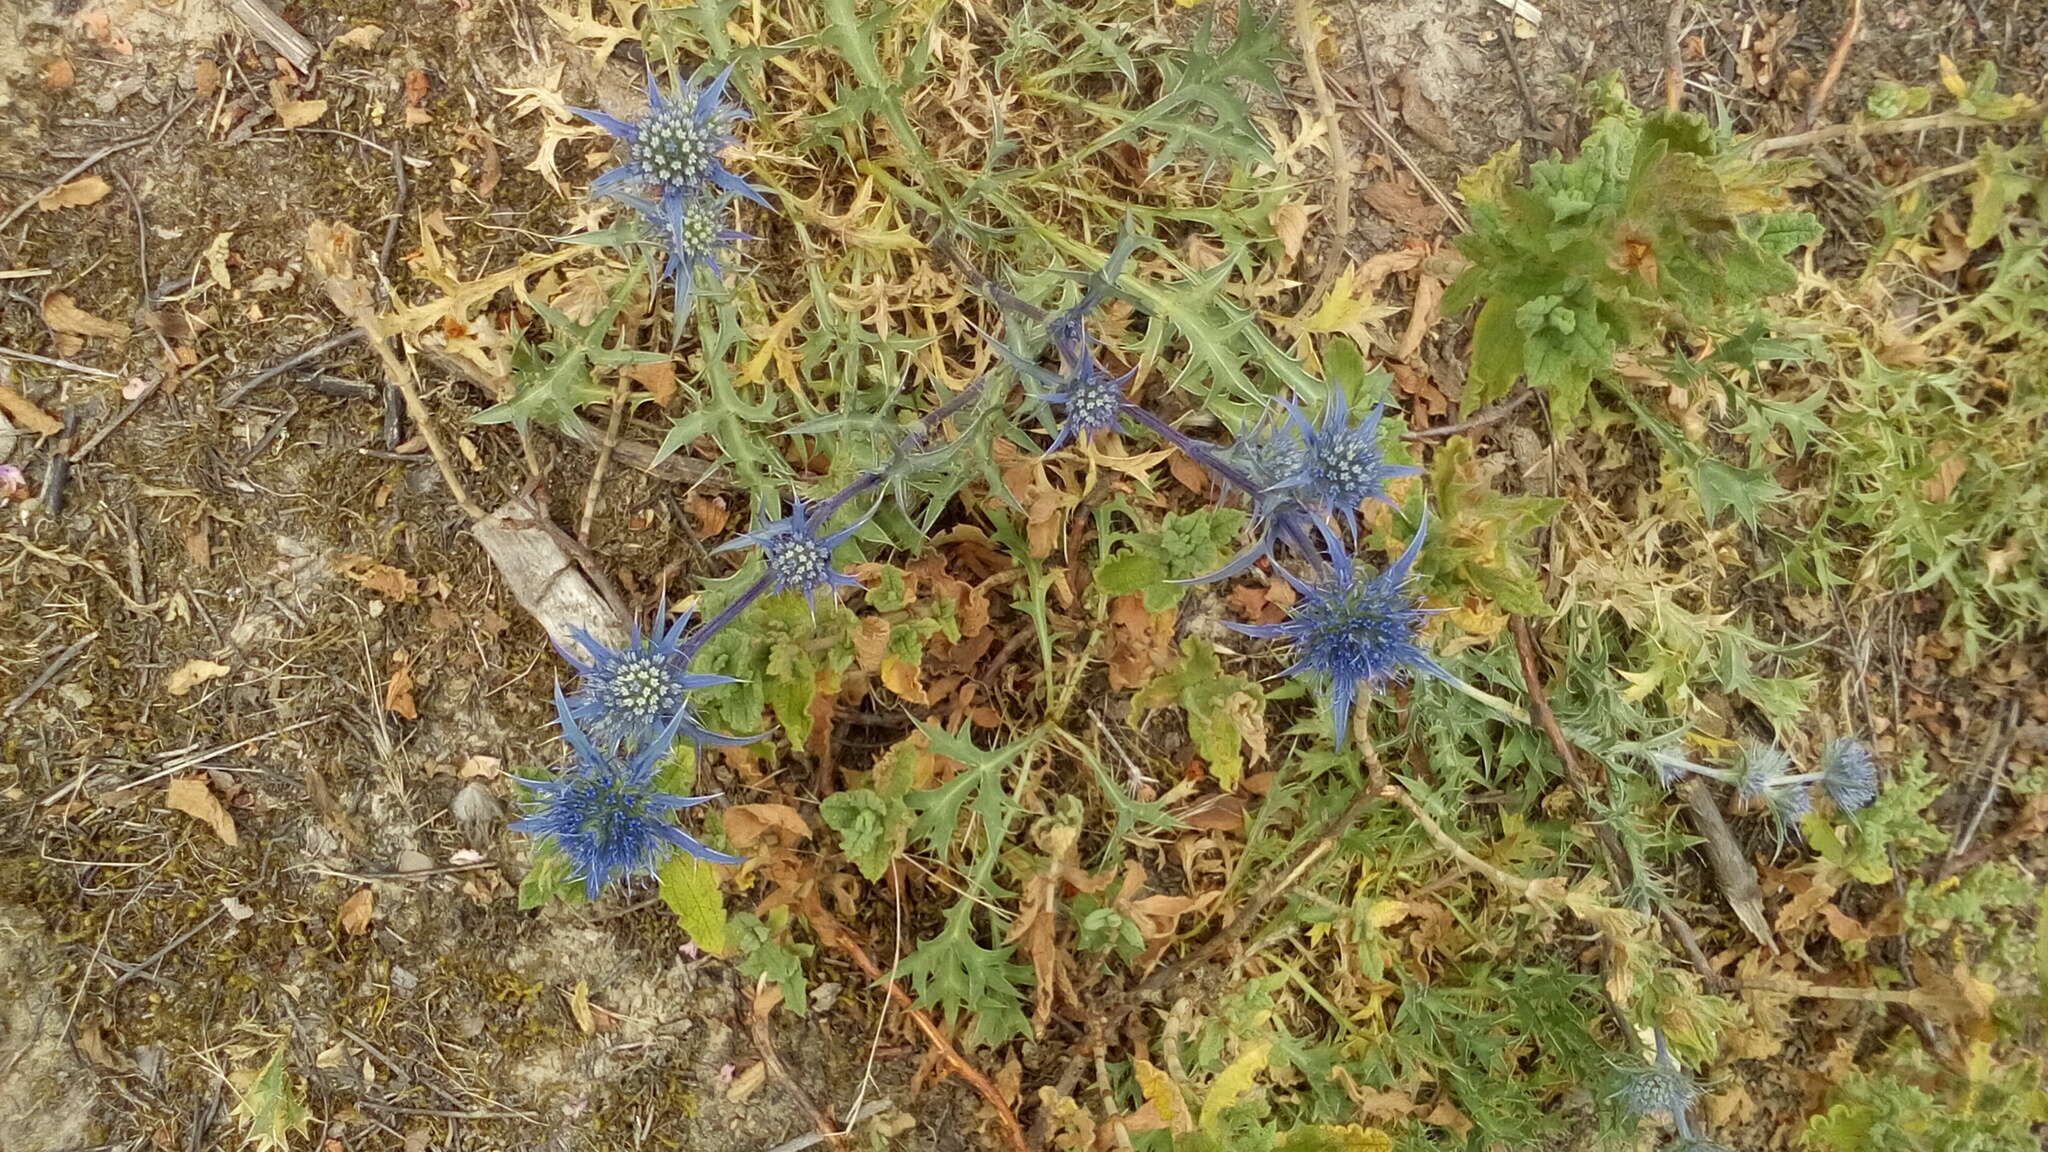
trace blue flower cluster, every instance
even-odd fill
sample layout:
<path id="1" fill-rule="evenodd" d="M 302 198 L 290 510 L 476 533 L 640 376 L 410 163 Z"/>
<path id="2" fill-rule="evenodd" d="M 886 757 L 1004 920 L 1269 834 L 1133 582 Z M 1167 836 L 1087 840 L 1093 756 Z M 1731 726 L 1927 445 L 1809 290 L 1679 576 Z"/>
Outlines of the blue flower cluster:
<path id="1" fill-rule="evenodd" d="M 1811 786 L 1817 783 L 1838 811 L 1852 814 L 1874 803 L 1880 791 L 1878 768 L 1869 746 L 1847 737 L 1833 740 L 1822 750 L 1818 771 L 1795 772 L 1789 754 L 1774 746 L 1751 742 L 1731 769 L 1701 765 L 1674 753 L 1652 752 L 1649 757 L 1659 780 L 1669 788 L 1688 775 L 1713 779 L 1733 787 L 1740 797 L 1761 805 L 1777 822 L 1781 831 L 1796 830 L 1799 820 L 1814 807 Z"/>
<path id="2" fill-rule="evenodd" d="M 738 141 L 727 129 L 732 122 L 748 118 L 744 110 L 723 100 L 732 69 L 729 64 L 704 88 L 680 82 L 673 97 L 663 93 L 651 70 L 647 80 L 648 112 L 637 121 L 624 121 L 596 109 L 571 109 L 626 143 L 625 159 L 592 180 L 591 191 L 613 196 L 634 207 L 653 229 L 667 255 L 663 275 L 673 281 L 675 311 L 679 317 L 688 306 L 697 271 L 702 267 L 722 275 L 721 253 L 748 235 L 723 226 L 733 199 L 739 196 L 769 208 L 762 192 L 725 166 L 724 154 Z"/>
<path id="3" fill-rule="evenodd" d="M 1395 505 L 1388 484 L 1422 470 L 1389 461 L 1382 446 L 1378 405 L 1355 416 L 1339 386 L 1313 419 L 1295 399 L 1282 398 L 1221 448 L 1195 439 L 1123 394 L 1135 371 L 1115 375 L 1101 363 L 1086 325 L 1089 312 L 1108 296 L 1128 248 L 1121 244 L 1075 306 L 1044 320 L 1045 334 L 1056 353 L 1057 369 L 1042 366 L 992 337 L 990 341 L 1006 364 L 1046 389 L 1033 397 L 1064 409 L 1048 452 L 1131 422 L 1163 438 L 1241 494 L 1249 502 L 1253 543 L 1223 566 L 1190 582 L 1206 582 L 1238 575 L 1265 559 L 1300 595 L 1289 620 L 1275 625 L 1229 625 L 1246 635 L 1289 642 L 1296 660 L 1283 674 L 1308 674 L 1322 687 L 1331 715 L 1333 741 L 1343 747 L 1358 696 L 1420 674 L 1462 687 L 1417 641 L 1429 612 L 1412 589 L 1412 570 L 1427 533 L 1426 510 L 1398 560 L 1377 572 L 1353 556 L 1360 537 L 1359 507 L 1370 500 Z"/>
<path id="4" fill-rule="evenodd" d="M 1626 1071 L 1610 1097 L 1628 1116 L 1639 1119 L 1668 1118 L 1676 1129 L 1677 1137 L 1664 1152 L 1728 1152 L 1726 1146 L 1695 1133 L 1691 1111 L 1700 1094 L 1697 1081 L 1673 1058 L 1662 1030 L 1654 1030 L 1654 1057 L 1650 1062 L 1633 1067 Z"/>

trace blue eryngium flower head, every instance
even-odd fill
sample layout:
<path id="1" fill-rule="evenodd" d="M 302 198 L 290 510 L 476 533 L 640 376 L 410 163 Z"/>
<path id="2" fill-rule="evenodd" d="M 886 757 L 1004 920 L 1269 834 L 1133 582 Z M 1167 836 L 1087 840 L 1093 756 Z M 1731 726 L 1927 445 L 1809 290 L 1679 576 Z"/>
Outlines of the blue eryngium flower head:
<path id="1" fill-rule="evenodd" d="M 1283 542 L 1303 553 L 1314 553 L 1313 516 L 1297 499 L 1308 452 L 1294 420 L 1273 421 L 1268 413 L 1242 428 L 1232 442 L 1217 452 L 1218 459 L 1249 486 L 1253 543 L 1215 571 L 1179 583 L 1204 583 L 1232 577 L 1251 568 L 1258 560 L 1272 555 L 1276 546 Z"/>
<path id="2" fill-rule="evenodd" d="M 1056 338 L 1063 369 L 1057 374 L 1022 356 L 991 335 L 976 328 L 1004 360 L 1026 378 L 1036 381 L 1048 391 L 1027 393 L 1030 397 L 1065 409 L 1057 433 L 1045 451 L 1050 454 L 1074 439 L 1085 440 L 1097 433 L 1118 428 L 1125 410 L 1124 387 L 1135 375 L 1135 369 L 1120 376 L 1112 376 L 1095 357 L 1084 333 L 1070 342 Z"/>
<path id="3" fill-rule="evenodd" d="M 833 551 L 864 523 L 873 510 L 839 530 L 820 536 L 822 520 L 814 516 L 814 509 L 800 497 L 792 497 L 790 514 L 722 545 L 716 552 L 753 545 L 761 547 L 772 591 L 800 589 L 815 610 L 815 590 L 821 586 L 833 589 L 858 586 L 859 581 L 851 575 L 833 570 L 831 558 Z"/>
<path id="4" fill-rule="evenodd" d="M 699 269 L 708 269 L 715 275 L 724 275 L 720 257 L 739 241 L 753 238 L 747 234 L 724 226 L 729 197 L 669 198 L 658 202 L 631 195 L 622 195 L 618 198 L 632 206 L 655 231 L 656 241 L 666 256 L 661 275 L 673 283 L 675 315 L 681 316 L 688 307 Z"/>
<path id="5" fill-rule="evenodd" d="M 1611 1096 L 1630 1116 L 1641 1117 L 1668 1115 L 1681 1124 L 1698 1094 L 1697 1084 L 1669 1053 L 1660 1031 L 1656 1036 L 1655 1060 L 1629 1070 Z"/>
<path id="6" fill-rule="evenodd" d="M 1822 786 L 1838 808 L 1844 812 L 1857 811 L 1873 803 L 1878 795 L 1877 768 L 1871 750 L 1861 742 L 1850 738 L 1838 738 L 1827 745 L 1821 758 L 1821 772 Z"/>
<path id="7" fill-rule="evenodd" d="M 1056 391 L 1035 395 L 1036 398 L 1065 409 L 1057 434 L 1046 450 L 1049 454 L 1073 440 L 1087 440 L 1097 433 L 1114 429 L 1119 425 L 1124 408 L 1123 389 L 1135 374 L 1135 369 L 1121 376 L 1112 376 L 1088 353 L 1073 374 Z"/>
<path id="8" fill-rule="evenodd" d="M 535 794 L 524 817 L 511 823 L 509 827 L 553 840 L 573 866 L 573 876 L 582 878 L 592 899 L 609 883 L 635 873 L 651 873 L 670 853 L 678 849 L 700 860 L 737 865 L 744 859 L 712 849 L 673 823 L 671 813 L 715 799 L 717 795 L 683 796 L 664 791 L 655 784 L 658 766 L 678 733 L 680 716 L 637 752 L 626 758 L 602 748 L 578 726 L 572 707 L 558 688 L 555 695 L 558 721 L 571 750 L 571 760 L 554 780 L 521 779 Z"/>
<path id="9" fill-rule="evenodd" d="M 1328 577 L 1311 583 L 1302 581 L 1284 568 L 1279 570 L 1301 595 L 1290 620 L 1274 625 L 1227 624 L 1233 629 L 1250 636 L 1288 640 L 1294 645 L 1296 660 L 1282 675 L 1308 673 L 1327 680 L 1335 744 L 1344 747 L 1353 704 L 1361 687 L 1370 691 L 1420 672 L 1456 685 L 1457 679 L 1435 662 L 1416 642 L 1417 633 L 1430 610 L 1421 607 L 1409 586 L 1412 567 L 1427 533 L 1426 514 L 1402 555 L 1382 572 L 1361 572 L 1327 525 L 1323 528 L 1329 555 Z"/>
<path id="10" fill-rule="evenodd" d="M 556 649 L 580 676 L 576 692 L 563 700 L 576 732 L 607 748 L 625 744 L 640 748 L 666 730 L 671 741 L 676 735 L 698 744 L 733 746 L 752 742 L 761 736 L 738 737 L 710 731 L 697 724 L 686 696 L 695 689 L 736 681 L 727 675 L 690 673 L 680 644 L 692 616 L 685 610 L 666 630 L 644 633 L 636 621 L 628 642 L 617 648 L 608 647 L 580 628 L 573 633 L 587 655 L 581 655 L 559 642 Z"/>
<path id="11" fill-rule="evenodd" d="M 1391 503 L 1386 486 L 1391 479 L 1420 474 L 1419 466 L 1388 464 L 1377 433 L 1384 409 L 1376 404 L 1355 424 L 1351 422 L 1349 406 L 1341 386 L 1333 386 L 1330 400 L 1319 422 L 1312 423 L 1293 403 L 1284 401 L 1306 447 L 1297 483 L 1299 499 L 1318 510 L 1342 515 L 1348 523 L 1354 523 L 1357 507 L 1368 499 Z"/>
<path id="12" fill-rule="evenodd" d="M 757 189 L 725 167 L 721 155 L 737 141 L 725 128 L 730 122 L 748 117 L 745 111 L 722 100 L 732 68 L 729 64 L 703 89 L 681 82 L 672 98 L 663 94 L 651 70 L 647 78 L 648 112 L 637 122 L 625 122 L 600 111 L 578 108 L 571 110 L 627 143 L 627 158 L 592 181 L 591 190 L 601 195 L 622 192 L 646 194 L 665 205 L 702 196 L 711 187 L 770 206 Z"/>

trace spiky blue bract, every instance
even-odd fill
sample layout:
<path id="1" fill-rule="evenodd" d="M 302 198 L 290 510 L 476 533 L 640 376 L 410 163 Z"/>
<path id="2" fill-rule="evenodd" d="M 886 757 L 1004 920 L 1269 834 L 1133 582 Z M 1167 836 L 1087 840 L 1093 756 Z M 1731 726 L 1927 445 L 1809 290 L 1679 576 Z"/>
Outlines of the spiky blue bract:
<path id="1" fill-rule="evenodd" d="M 657 769 L 678 734 L 680 716 L 634 754 L 625 757 L 602 747 L 578 726 L 571 704 L 557 688 L 557 717 L 572 754 L 560 775 L 552 779 L 521 779 L 535 793 L 524 816 L 509 827 L 552 840 L 568 859 L 593 899 L 610 883 L 637 873 L 651 874 L 676 849 L 703 861 L 738 865 L 744 859 L 708 847 L 673 822 L 673 812 L 715 799 L 717 795 L 683 796 L 662 790 L 656 783 Z"/>
<path id="2" fill-rule="evenodd" d="M 1746 746 L 1735 776 L 1735 785 L 1740 796 L 1751 799 L 1763 799 L 1793 775 L 1789 756 L 1775 746 L 1758 743 L 1751 743 Z"/>
<path id="3" fill-rule="evenodd" d="M 591 191 L 602 194 L 633 193 L 665 204 L 671 199 L 697 199 L 715 188 L 771 207 L 759 191 L 725 166 L 721 155 L 738 141 L 726 129 L 731 122 L 747 118 L 746 112 L 722 99 L 733 67 L 728 65 L 703 89 L 680 81 L 673 96 L 665 95 L 651 71 L 647 78 L 648 111 L 637 121 L 627 122 L 597 110 L 570 109 L 626 143 L 625 160 L 592 180 Z"/>
<path id="4" fill-rule="evenodd" d="M 1084 439 L 1119 426 L 1128 406 L 1123 397 L 1123 388 L 1135 375 L 1135 369 L 1121 376 L 1111 376 L 1094 357 L 1084 333 L 1068 344 L 1063 338 L 1055 339 L 1062 363 L 1060 372 L 1054 372 L 1019 354 L 994 336 L 977 328 L 977 332 L 995 349 L 999 356 L 1021 375 L 1042 385 L 1048 391 L 1026 393 L 1033 398 L 1065 409 L 1055 436 L 1045 450 L 1048 454 L 1077 439 Z"/>
<path id="5" fill-rule="evenodd" d="M 859 586 L 858 578 L 832 569 L 832 552 L 864 523 L 873 510 L 834 532 L 819 535 L 824 522 L 804 499 L 792 496 L 790 514 L 739 536 L 716 550 L 721 551 L 753 545 L 761 547 L 771 591 L 802 590 L 813 607 L 815 590 L 821 586 L 833 589 Z"/>
<path id="6" fill-rule="evenodd" d="M 1422 608 L 1408 584 L 1428 527 L 1426 515 L 1402 554 L 1381 573 L 1362 572 L 1327 527 L 1328 572 L 1326 578 L 1306 582 L 1281 567 L 1282 574 L 1301 594 L 1289 620 L 1273 625 L 1226 624 L 1249 636 L 1284 640 L 1293 644 L 1296 660 L 1282 675 L 1308 674 L 1326 681 L 1335 745 L 1344 747 L 1354 701 L 1361 689 L 1373 691 L 1420 673 L 1456 685 L 1458 681 L 1417 644 L 1416 637 L 1430 610 Z"/>
<path id="7" fill-rule="evenodd" d="M 689 672 L 681 644 L 692 614 L 685 611 L 666 630 L 643 633 L 636 621 L 627 644 L 611 649 L 580 628 L 573 634 L 584 650 L 583 656 L 558 643 L 557 650 L 579 675 L 576 691 L 563 702 L 577 731 L 595 743 L 611 748 L 624 744 L 639 748 L 667 730 L 671 742 L 677 735 L 698 744 L 731 746 L 749 743 L 761 736 L 739 737 L 710 731 L 697 723 L 686 699 L 691 690 L 733 682 L 733 677 Z"/>
<path id="8" fill-rule="evenodd" d="M 719 257 L 739 242 L 753 237 L 724 225 L 730 200 L 729 196 L 689 198 L 671 197 L 656 202 L 639 196 L 623 195 L 619 198 L 635 208 L 653 230 L 666 259 L 660 275 L 673 283 L 675 315 L 680 316 L 687 312 L 699 269 L 708 269 L 712 274 L 722 276 L 725 270 Z"/>
<path id="9" fill-rule="evenodd" d="M 1660 1035 L 1657 1056 L 1653 1061 L 1629 1070 L 1621 1079 L 1611 1098 L 1629 1115 L 1637 1117 L 1664 1115 L 1681 1121 L 1699 1093 L 1694 1079 L 1666 1052 Z"/>
<path id="10" fill-rule="evenodd" d="M 1283 400 L 1306 447 L 1297 483 L 1298 499 L 1320 511 L 1339 514 L 1352 524 L 1359 505 L 1370 499 L 1392 504 L 1386 485 L 1393 479 L 1420 474 L 1419 466 L 1389 464 L 1379 440 L 1379 425 L 1384 411 L 1375 404 L 1355 425 L 1342 387 L 1335 387 L 1319 421 L 1311 423 L 1298 406 Z"/>
<path id="11" fill-rule="evenodd" d="M 1845 812 L 1857 811 L 1873 803 L 1879 792 L 1877 767 L 1871 750 L 1862 742 L 1849 738 L 1839 738 L 1829 743 L 1824 750 L 1821 760 L 1822 786 L 1838 808 Z"/>
<path id="12" fill-rule="evenodd" d="M 1180 583 L 1204 583 L 1228 578 L 1248 570 L 1261 559 L 1272 556 L 1276 547 L 1283 542 L 1301 552 L 1313 551 L 1313 516 L 1296 498 L 1306 463 L 1307 450 L 1295 421 L 1262 417 L 1241 429 L 1233 441 L 1215 454 L 1233 475 L 1248 485 L 1253 543 L 1216 570 Z"/>
<path id="13" fill-rule="evenodd" d="M 1119 425 L 1124 408 L 1123 389 L 1135 375 L 1135 369 L 1121 376 L 1111 376 L 1089 355 L 1058 391 L 1040 394 L 1037 398 L 1065 409 L 1057 434 L 1046 450 L 1049 454 L 1074 440 L 1086 440 L 1098 433 L 1114 429 Z"/>

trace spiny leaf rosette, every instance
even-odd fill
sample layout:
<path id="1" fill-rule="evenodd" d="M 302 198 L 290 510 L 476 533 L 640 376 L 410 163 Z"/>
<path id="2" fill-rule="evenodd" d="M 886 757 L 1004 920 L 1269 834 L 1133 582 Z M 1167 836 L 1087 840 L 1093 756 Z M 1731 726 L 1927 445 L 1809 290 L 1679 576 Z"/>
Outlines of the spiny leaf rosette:
<path id="1" fill-rule="evenodd" d="M 659 765 L 679 733 L 681 712 L 638 752 L 626 757 L 602 748 L 578 726 L 573 707 L 557 688 L 556 715 L 572 757 L 554 779 L 521 779 L 534 793 L 526 815 L 509 826 L 553 841 L 572 864 L 572 875 L 584 880 L 587 892 L 594 899 L 606 885 L 634 874 L 652 874 L 664 859 L 678 849 L 697 859 L 736 866 L 744 859 L 711 848 L 672 822 L 673 812 L 718 798 L 714 795 L 684 796 L 665 791 L 656 782 Z"/>
<path id="2" fill-rule="evenodd" d="M 1427 532 L 1426 516 L 1401 556 L 1381 573 L 1361 573 L 1332 530 L 1323 527 L 1329 555 L 1326 578 L 1313 582 L 1303 581 L 1284 568 L 1279 570 L 1301 595 L 1291 619 L 1275 625 L 1228 624 L 1245 635 L 1291 641 L 1297 660 L 1281 675 L 1310 674 L 1327 680 L 1335 744 L 1344 747 L 1353 703 L 1361 689 L 1375 690 L 1420 672 L 1455 685 L 1459 682 L 1422 649 L 1415 639 L 1430 610 L 1421 607 L 1409 587 L 1412 567 Z"/>

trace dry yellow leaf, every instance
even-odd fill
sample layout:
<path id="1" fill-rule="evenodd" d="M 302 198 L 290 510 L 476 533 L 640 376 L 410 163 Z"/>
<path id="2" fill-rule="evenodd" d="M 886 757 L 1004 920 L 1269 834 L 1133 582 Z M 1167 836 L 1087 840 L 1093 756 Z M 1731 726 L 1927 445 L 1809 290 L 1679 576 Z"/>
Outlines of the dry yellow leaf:
<path id="1" fill-rule="evenodd" d="M 186 696 L 195 686 L 226 676 L 230 670 L 229 666 L 206 659 L 196 658 L 186 662 L 171 672 L 166 682 L 166 690 L 173 696 Z"/>
<path id="2" fill-rule="evenodd" d="M 97 174 L 88 174 L 44 193 L 35 203 L 39 211 L 48 212 L 70 207 L 91 205 L 104 198 L 110 192 L 110 185 Z"/>
<path id="3" fill-rule="evenodd" d="M 68 293 L 56 290 L 44 298 L 41 308 L 43 320 L 53 331 L 80 336 L 118 340 L 126 337 L 129 331 L 123 325 L 94 316 L 80 308 Z"/>
<path id="4" fill-rule="evenodd" d="M 596 1032 L 596 1021 L 590 1002 L 590 990 L 586 979 L 579 979 L 574 988 L 564 994 L 570 1012 L 580 1030 L 587 1035 Z"/>
<path id="5" fill-rule="evenodd" d="M 363 24 L 335 37 L 330 43 L 330 47 L 345 47 L 366 51 L 374 47 L 384 34 L 384 29 L 375 24 Z"/>
<path id="6" fill-rule="evenodd" d="M 166 789 L 166 805 L 173 810 L 189 815 L 211 826 L 217 837 L 231 848 L 240 843 L 233 819 L 211 790 L 204 778 L 182 778 L 171 780 Z"/>
<path id="7" fill-rule="evenodd" d="M 329 105 L 325 99 L 299 101 L 291 96 L 283 79 L 275 78 L 270 81 L 270 94 L 281 126 L 288 129 L 297 128 L 314 123 L 325 113 Z"/>
<path id="8" fill-rule="evenodd" d="M 338 924 L 348 935 L 362 935 L 367 931 L 374 914 L 374 893 L 370 887 L 364 886 L 343 902 L 338 913 Z"/>

